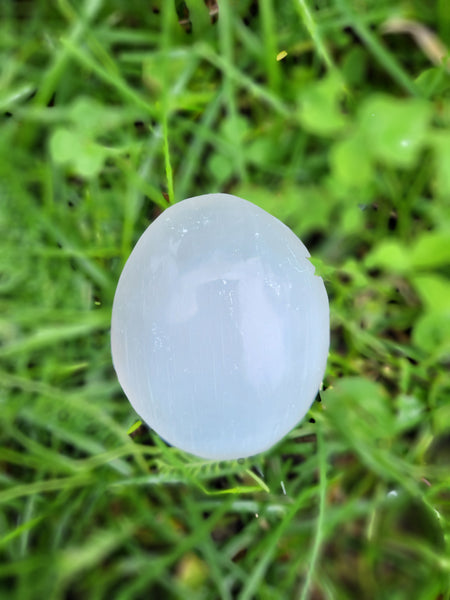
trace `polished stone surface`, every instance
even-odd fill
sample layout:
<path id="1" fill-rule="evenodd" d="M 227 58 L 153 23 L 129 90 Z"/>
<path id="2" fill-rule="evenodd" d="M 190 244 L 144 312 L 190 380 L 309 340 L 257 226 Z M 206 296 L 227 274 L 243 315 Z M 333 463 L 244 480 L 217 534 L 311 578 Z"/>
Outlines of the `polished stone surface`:
<path id="1" fill-rule="evenodd" d="M 114 300 L 111 333 L 113 362 L 120 382 L 130 402 L 142 419 L 169 443 L 200 457 L 215 459 L 231 459 L 249 456 L 270 448 L 286 434 L 304 417 L 315 397 L 324 373 L 329 345 L 329 311 L 327 294 L 322 279 L 314 274 L 307 249 L 289 228 L 260 208 L 242 199 L 226 194 L 210 194 L 185 200 L 167 209 L 145 231 L 130 256 L 120 277 Z"/>

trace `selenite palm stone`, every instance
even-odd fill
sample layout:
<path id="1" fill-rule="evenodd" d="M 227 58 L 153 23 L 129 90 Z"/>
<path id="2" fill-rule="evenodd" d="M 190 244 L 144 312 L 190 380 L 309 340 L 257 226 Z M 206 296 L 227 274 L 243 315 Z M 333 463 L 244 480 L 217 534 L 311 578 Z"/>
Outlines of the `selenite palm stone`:
<path id="1" fill-rule="evenodd" d="M 146 230 L 132 252 L 121 274 L 113 304 L 111 335 L 113 363 L 121 385 L 133 407 L 145 422 L 170 444 L 200 457 L 219 460 L 246 457 L 268 449 L 286 434 L 304 417 L 315 397 L 324 373 L 329 345 L 329 309 L 326 291 L 322 279 L 314 274 L 307 249 L 290 229 L 262 209 L 243 199 L 227 194 L 208 194 L 185 200 L 168 208 Z"/>

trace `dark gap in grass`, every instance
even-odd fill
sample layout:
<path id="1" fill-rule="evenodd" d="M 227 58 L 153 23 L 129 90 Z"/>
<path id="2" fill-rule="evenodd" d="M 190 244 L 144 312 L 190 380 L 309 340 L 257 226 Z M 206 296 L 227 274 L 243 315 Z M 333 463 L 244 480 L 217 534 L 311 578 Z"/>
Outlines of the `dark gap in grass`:
<path id="1" fill-rule="evenodd" d="M 412 36 L 405 33 L 401 34 L 391 35 L 383 35 L 383 41 L 388 51 L 397 58 L 398 61 L 406 71 L 414 75 L 429 69 L 432 65 L 425 53 L 417 51 L 417 45 Z"/>
<path id="2" fill-rule="evenodd" d="M 386 79 L 386 71 L 380 63 L 371 56 L 370 52 L 367 51 L 365 42 L 359 36 L 352 26 L 343 27 L 343 31 L 349 38 L 349 42 L 347 47 L 357 47 L 362 49 L 366 58 L 366 66 L 365 81 L 370 81 L 373 88 L 383 89 L 385 93 L 398 90 L 397 84 L 390 79 L 391 78 Z M 374 24 L 369 26 L 369 28 L 376 36 L 376 25 Z M 383 45 L 387 43 L 383 38 Z M 400 58 L 398 62 L 402 62 Z M 415 51 L 413 54 L 417 54 Z"/>
<path id="3" fill-rule="evenodd" d="M 152 430 L 148 425 L 141 421 L 141 425 L 131 433 L 129 434 L 132 439 L 137 443 L 148 446 L 155 446 L 152 436 Z"/>
<path id="4" fill-rule="evenodd" d="M 49 99 L 47 103 L 47 107 L 50 108 L 54 107 L 56 104 L 57 97 L 57 93 L 55 92 L 53 92 Z"/>
<path id="5" fill-rule="evenodd" d="M 334 351 L 343 356 L 347 356 L 349 352 L 349 346 L 346 341 L 346 331 L 342 325 L 338 325 L 338 326 L 334 328 L 332 338 L 332 344 Z"/>
<path id="6" fill-rule="evenodd" d="M 427 450 L 426 457 L 430 463 L 444 466 L 448 466 L 450 458 L 450 433 L 445 432 L 436 436 Z M 450 503 L 450 490 L 445 490 L 444 493 Z"/>
<path id="7" fill-rule="evenodd" d="M 219 18 L 219 8 L 218 1 L 216 0 L 204 0 L 205 6 L 207 7 L 210 17 L 211 24 L 216 24 Z"/>
<path id="8" fill-rule="evenodd" d="M 353 278 L 351 274 L 346 273 L 342 272 L 338 272 L 337 275 L 338 278 L 341 283 L 345 286 L 349 285 L 353 282 Z"/>
<path id="9" fill-rule="evenodd" d="M 183 0 L 175 0 L 175 8 L 178 18 L 178 23 L 187 34 L 191 34 L 193 29 L 192 25 L 192 21 L 190 19 L 190 13 L 185 1 Z"/>
<path id="10" fill-rule="evenodd" d="M 368 269 L 368 274 L 371 278 L 376 279 L 380 278 L 382 276 L 382 272 L 381 269 L 377 268 L 372 268 Z"/>
<path id="11" fill-rule="evenodd" d="M 148 128 L 145 122 L 146 121 L 142 121 L 138 120 L 133 123 L 136 132 L 139 138 L 146 137 L 148 134 Z"/>
<path id="12" fill-rule="evenodd" d="M 231 598 L 236 599 L 240 597 L 243 587 L 243 586 L 239 581 L 235 580 L 230 587 L 230 594 Z M 245 554 L 244 554 L 238 558 L 236 558 L 236 560 L 232 559 L 234 563 L 235 562 L 239 562 L 239 558 L 244 558 Z"/>
<path id="13" fill-rule="evenodd" d="M 256 0 L 252 0 L 249 5 L 247 11 L 247 15 L 243 17 L 243 21 L 244 23 L 247 27 L 251 27 L 256 19 L 259 15 L 259 4 Z"/>
<path id="14" fill-rule="evenodd" d="M 389 231 L 395 231 L 397 228 L 398 216 L 397 212 L 393 211 L 389 214 L 388 227 Z"/>
<path id="15" fill-rule="evenodd" d="M 308 236 L 305 236 L 304 242 L 307 247 L 312 250 L 316 249 L 316 248 L 321 246 L 326 238 L 324 232 L 320 230 L 314 230 L 309 232 Z"/>
<path id="16" fill-rule="evenodd" d="M 308 454 L 303 454 L 299 452 L 283 452 L 282 457 L 283 461 L 289 466 L 286 477 L 287 481 L 296 481 L 298 478 L 298 473 L 295 467 L 301 467 L 305 463 L 308 458 Z"/>
<path id="17" fill-rule="evenodd" d="M 215 541 L 222 544 L 226 542 L 243 531 L 244 531 L 248 523 L 242 518 L 235 515 L 230 515 L 225 522 L 218 525 L 211 531 L 211 538 Z M 204 512 L 203 517 L 205 519 L 209 518 L 210 514 Z"/>

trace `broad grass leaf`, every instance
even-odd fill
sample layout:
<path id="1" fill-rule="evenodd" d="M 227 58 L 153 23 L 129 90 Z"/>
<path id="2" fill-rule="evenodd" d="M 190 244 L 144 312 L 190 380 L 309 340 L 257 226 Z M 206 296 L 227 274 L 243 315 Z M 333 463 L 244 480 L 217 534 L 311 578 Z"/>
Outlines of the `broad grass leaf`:
<path id="1" fill-rule="evenodd" d="M 55 162 L 60 163 L 69 162 L 75 160 L 81 150 L 81 143 L 80 136 L 76 133 L 65 128 L 57 128 L 53 133 L 50 139 L 50 152 L 52 157 Z"/>
<path id="2" fill-rule="evenodd" d="M 233 173 L 233 166 L 229 159 L 225 156 L 221 154 L 216 153 L 211 156 L 208 161 L 208 168 L 218 182 L 222 184 L 229 179 L 230 179 Z"/>
<path id="3" fill-rule="evenodd" d="M 78 131 L 73 131 L 62 128 L 57 128 L 50 139 L 50 152 L 54 161 L 58 163 L 68 163 L 73 170 L 80 176 L 88 178 L 92 177 L 98 174 L 102 168 L 109 150 L 102 146 L 89 137 Z"/>
<path id="4" fill-rule="evenodd" d="M 235 188 L 234 194 L 250 200 L 289 226 L 295 233 L 301 237 L 314 230 L 327 231 L 329 227 L 331 212 L 333 208 L 332 199 L 318 186 L 313 185 L 307 186 L 293 185 L 286 185 L 277 191 L 245 183 Z"/>
<path id="5" fill-rule="evenodd" d="M 367 140 L 368 149 L 375 158 L 386 164 L 401 167 L 413 167 L 417 160 L 427 140 L 428 128 L 431 115 L 431 107 L 425 102 L 419 99 L 400 100 L 384 95 L 375 95 L 368 99 L 361 109 L 359 117 L 360 126 Z"/>
<path id="6" fill-rule="evenodd" d="M 422 93 L 424 97 L 430 98 L 447 93 L 450 88 L 450 80 L 448 76 L 448 73 L 445 68 L 439 67 L 432 67 L 421 72 L 421 73 L 414 82 Z"/>
<path id="7" fill-rule="evenodd" d="M 98 134 L 103 134 L 110 130 L 119 127 L 126 119 L 130 120 L 133 115 L 124 111 L 120 112 L 119 110 L 108 107 L 91 98 L 80 96 L 73 103 L 69 111 L 69 117 L 73 123 L 73 127 L 88 136 L 93 137 Z"/>
<path id="8" fill-rule="evenodd" d="M 390 240 L 386 240 L 377 245 L 365 258 L 365 265 L 367 269 L 380 268 L 401 273 L 409 271 L 411 267 L 411 256 L 407 249 L 403 245 L 396 241 Z"/>
<path id="9" fill-rule="evenodd" d="M 428 311 L 441 312 L 446 311 L 450 313 L 450 281 L 442 276 L 435 274 L 422 274 L 420 275 L 416 275 L 412 278 L 413 284 L 421 299 Z"/>
<path id="10" fill-rule="evenodd" d="M 312 133 L 325 136 L 334 135 L 346 126 L 347 121 L 340 106 L 340 101 L 342 94 L 342 85 L 338 79 L 334 76 L 330 76 L 307 88 L 302 94 L 300 100 L 300 119 L 304 127 Z"/>
<path id="11" fill-rule="evenodd" d="M 396 427 L 398 432 L 406 431 L 418 425 L 421 421 L 423 419 L 424 405 L 415 395 L 400 394 L 396 399 Z"/>
<path id="12" fill-rule="evenodd" d="M 335 143 L 331 151 L 330 159 L 332 171 L 337 183 L 349 187 L 363 187 L 369 184 L 372 177 L 372 166 L 365 142 L 361 135 L 356 134 Z"/>
<path id="13" fill-rule="evenodd" d="M 365 263 L 367 268 L 372 268 L 376 267 L 400 273 L 411 271 L 442 267 L 450 263 L 450 235 L 445 231 L 440 232 L 424 233 L 409 247 L 397 241 L 391 240 L 385 240 L 378 244 L 365 258 Z"/>
<path id="14" fill-rule="evenodd" d="M 418 268 L 429 267 L 439 267 L 450 263 L 450 230 L 446 231 L 435 231 L 430 233 L 426 232 L 421 235 L 412 249 L 411 254 L 411 259 L 414 266 Z M 450 165 L 450 155 L 449 157 L 449 167 Z"/>
<path id="15" fill-rule="evenodd" d="M 396 428 L 395 416 L 391 407 L 389 398 L 381 386 L 369 380 L 359 377 L 348 377 L 339 381 L 336 387 L 327 390 L 322 397 L 324 404 L 324 414 L 330 426 L 334 428 L 352 451 L 356 453 L 367 467 L 382 477 L 397 480 L 408 486 L 408 465 L 399 458 L 392 454 L 390 447 L 391 441 L 395 436 Z"/>
<path id="16" fill-rule="evenodd" d="M 412 337 L 413 342 L 416 347 L 430 354 L 436 360 L 450 358 L 450 311 L 444 312 L 435 311 L 426 313 L 418 319 L 414 326 Z"/>

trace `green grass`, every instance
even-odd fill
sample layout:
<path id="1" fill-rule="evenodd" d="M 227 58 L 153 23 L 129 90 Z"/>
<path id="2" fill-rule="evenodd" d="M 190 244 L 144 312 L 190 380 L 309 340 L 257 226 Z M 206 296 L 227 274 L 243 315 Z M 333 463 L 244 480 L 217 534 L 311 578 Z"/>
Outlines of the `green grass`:
<path id="1" fill-rule="evenodd" d="M 394 16 L 411 19 L 425 26 L 450 48 L 450 6 L 447 1 L 353 0 L 219 1 L 219 19 L 214 25 L 202 0 L 186 0 L 193 28 L 189 35 L 178 22 L 174 3 L 108 0 L 60 1 L 25 0 L 0 4 L 0 599 L 53 599 L 327 599 L 449 600 L 450 596 L 450 281 L 450 76 L 446 61 L 436 65 L 409 33 L 383 34 L 383 25 Z M 285 439 L 265 454 L 243 461 L 216 463 L 197 460 L 167 446 L 152 432 L 127 433 L 136 418 L 114 375 L 109 348 L 109 325 L 114 289 L 123 265 L 139 235 L 169 202 L 212 191 L 232 192 L 258 204 L 288 224 L 308 246 L 330 295 L 332 342 L 321 400 Z"/>

